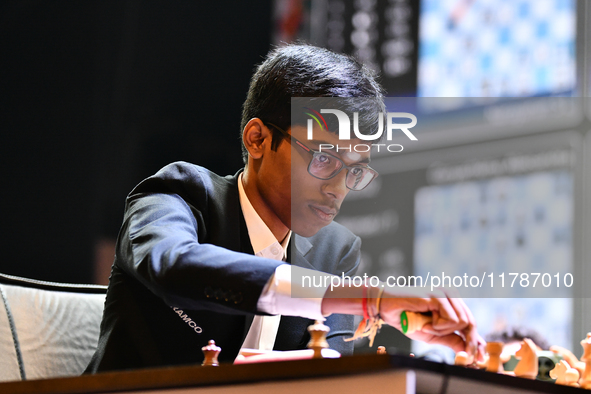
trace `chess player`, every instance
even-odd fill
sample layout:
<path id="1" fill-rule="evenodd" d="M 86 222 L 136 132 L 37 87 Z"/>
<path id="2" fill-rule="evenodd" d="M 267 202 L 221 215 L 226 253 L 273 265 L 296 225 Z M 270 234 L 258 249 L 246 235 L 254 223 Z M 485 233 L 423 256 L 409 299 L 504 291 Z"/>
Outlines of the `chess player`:
<path id="1" fill-rule="evenodd" d="M 338 135 L 319 129 L 312 141 L 306 140 L 304 124 L 291 126 L 290 97 L 365 97 L 374 117 L 361 120 L 374 129 L 378 113 L 384 111 L 381 88 L 367 69 L 351 58 L 312 46 L 292 45 L 272 50 L 253 75 L 243 110 L 241 129 L 245 167 L 235 175 L 222 177 L 196 165 L 182 162 L 172 163 L 139 184 L 129 194 L 111 273 L 98 348 L 86 372 L 198 363 L 204 359 L 200 348 L 213 338 L 222 349 L 219 361 L 232 362 L 243 348 L 288 350 L 305 348 L 309 336 L 306 329 L 315 319 L 323 319 L 331 329 L 328 338 L 329 345 L 343 354 L 352 354 L 352 343 L 343 341 L 353 335 L 353 315 L 359 315 L 400 327 L 400 314 L 403 310 L 432 313 L 434 322 L 413 335 L 417 339 L 440 344 L 481 356 L 484 343 L 476 331 L 474 319 L 462 300 L 449 297 L 444 293 L 405 297 L 389 289 L 348 287 L 292 289 L 291 266 L 338 275 L 353 276 L 360 261 L 360 239 L 333 220 L 347 194 L 367 185 L 377 174 L 369 167 L 370 153 L 318 152 L 318 143 L 338 143 Z M 294 290 L 307 292 L 307 297 L 290 297 Z M 211 146 L 223 154 L 223 147 Z"/>

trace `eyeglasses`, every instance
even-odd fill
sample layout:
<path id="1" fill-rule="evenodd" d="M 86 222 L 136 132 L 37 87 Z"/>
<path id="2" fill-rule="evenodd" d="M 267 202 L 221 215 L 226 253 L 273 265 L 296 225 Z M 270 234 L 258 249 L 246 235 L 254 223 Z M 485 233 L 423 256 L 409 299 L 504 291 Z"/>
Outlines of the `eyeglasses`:
<path id="1" fill-rule="evenodd" d="M 341 172 L 342 169 L 347 169 L 347 174 L 345 183 L 347 188 L 351 190 L 361 190 L 368 186 L 378 175 L 376 171 L 368 166 L 364 166 L 358 165 L 348 166 L 339 158 L 324 152 L 318 151 L 311 149 L 279 127 L 271 123 L 266 123 L 276 129 L 292 142 L 293 141 L 301 148 L 313 156 L 307 168 L 310 175 L 318 179 L 325 180 L 331 179 Z"/>

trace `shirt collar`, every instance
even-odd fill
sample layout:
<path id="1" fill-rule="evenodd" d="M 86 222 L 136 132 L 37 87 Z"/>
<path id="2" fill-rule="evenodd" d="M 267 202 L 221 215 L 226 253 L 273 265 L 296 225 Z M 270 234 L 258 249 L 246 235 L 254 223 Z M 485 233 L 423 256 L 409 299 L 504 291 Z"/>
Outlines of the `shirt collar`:
<path id="1" fill-rule="evenodd" d="M 240 173 L 238 180 L 239 195 L 240 203 L 253 249 L 255 255 L 256 254 L 269 247 L 275 243 L 279 244 L 279 243 L 271 231 L 258 214 L 250 202 L 245 192 L 242 182 L 243 173 Z M 283 257 L 286 258 L 287 254 L 287 248 L 291 237 L 292 231 L 290 230 L 284 240 L 280 243 L 283 250 Z"/>

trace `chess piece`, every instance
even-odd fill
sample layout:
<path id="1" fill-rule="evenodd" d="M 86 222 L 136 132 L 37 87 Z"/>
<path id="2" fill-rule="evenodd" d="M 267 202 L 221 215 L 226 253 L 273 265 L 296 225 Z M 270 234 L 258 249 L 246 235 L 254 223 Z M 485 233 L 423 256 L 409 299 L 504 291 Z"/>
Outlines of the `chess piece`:
<path id="1" fill-rule="evenodd" d="M 488 355 L 488 359 L 486 365 L 486 370 L 490 372 L 497 373 L 501 373 L 504 371 L 502 362 L 501 361 L 501 356 L 504 344 L 501 342 L 487 342 L 486 347 L 486 351 Z"/>
<path id="2" fill-rule="evenodd" d="M 469 359 L 468 353 L 464 351 L 460 351 L 456 353 L 454 361 L 454 364 L 458 366 L 462 366 L 466 367 L 470 364 Z"/>
<path id="3" fill-rule="evenodd" d="M 521 348 L 516 352 L 515 356 L 520 360 L 516 366 L 514 370 L 515 376 L 530 379 L 535 379 L 538 374 L 538 357 L 536 353 L 536 346 L 530 338 L 524 338 L 521 343 Z"/>
<path id="4" fill-rule="evenodd" d="M 584 350 L 584 352 L 580 360 L 585 363 L 585 367 L 580 383 L 579 381 L 581 387 L 587 389 L 591 389 L 591 333 L 588 333 L 586 338 L 580 342 Z"/>
<path id="5" fill-rule="evenodd" d="M 551 378 L 556 379 L 555 383 L 558 384 L 571 386 L 578 387 L 579 373 L 575 368 L 571 368 L 569 364 L 565 360 L 561 360 L 560 362 L 556 364 L 555 368 L 549 372 Z"/>
<path id="6" fill-rule="evenodd" d="M 209 340 L 208 345 L 201 348 L 204 355 L 204 360 L 201 366 L 219 366 L 218 360 L 218 356 L 221 351 L 221 348 L 215 345 L 215 340 Z"/>
<path id="7" fill-rule="evenodd" d="M 403 334 L 411 334 L 422 329 L 426 324 L 432 323 L 432 316 L 419 313 L 412 312 L 406 311 L 401 312 L 401 326 Z"/>
<path id="8" fill-rule="evenodd" d="M 387 354 L 387 352 L 385 346 L 379 346 L 377 349 L 377 354 L 381 355 L 383 354 Z"/>
<path id="9" fill-rule="evenodd" d="M 569 368 L 566 372 L 564 376 L 566 385 L 574 387 L 579 387 L 578 380 L 579 382 L 579 372 L 574 368 Z"/>
<path id="10" fill-rule="evenodd" d="M 319 321 L 317 321 L 312 325 L 308 327 L 311 338 L 307 346 L 308 349 L 313 349 L 314 353 L 312 358 L 323 358 L 322 353 L 322 349 L 330 348 L 329 347 L 326 336 L 330 330 L 330 328 Z"/>
<path id="11" fill-rule="evenodd" d="M 553 353 L 557 354 L 561 357 L 568 363 L 570 367 L 575 368 L 579 372 L 579 376 L 583 376 L 585 369 L 585 363 L 581 361 L 569 350 L 563 347 L 558 346 L 554 345 L 549 348 Z"/>

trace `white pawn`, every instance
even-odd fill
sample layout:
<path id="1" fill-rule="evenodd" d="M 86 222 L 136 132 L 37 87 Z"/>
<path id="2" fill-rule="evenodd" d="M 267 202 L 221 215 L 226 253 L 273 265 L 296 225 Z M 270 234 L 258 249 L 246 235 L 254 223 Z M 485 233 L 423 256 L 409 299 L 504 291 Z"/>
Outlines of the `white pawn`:
<path id="1" fill-rule="evenodd" d="M 307 345 L 308 349 L 313 349 L 313 358 L 323 358 L 322 349 L 328 349 L 329 345 L 326 338 L 331 329 L 320 321 L 316 320 L 314 324 L 309 326 L 307 329 L 310 334 L 311 338 Z"/>
<path id="2" fill-rule="evenodd" d="M 460 351 L 456 353 L 455 357 L 454 364 L 458 366 L 467 366 L 470 364 L 469 361 L 469 357 L 467 352 L 463 351 Z"/>
<path id="3" fill-rule="evenodd" d="M 488 357 L 486 364 L 486 370 L 490 372 L 497 373 L 503 373 L 504 371 L 503 365 L 500 358 L 502 353 L 504 344 L 501 342 L 487 342 L 486 346 L 486 350 Z"/>

